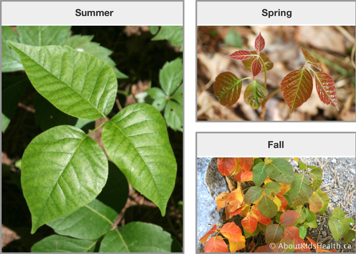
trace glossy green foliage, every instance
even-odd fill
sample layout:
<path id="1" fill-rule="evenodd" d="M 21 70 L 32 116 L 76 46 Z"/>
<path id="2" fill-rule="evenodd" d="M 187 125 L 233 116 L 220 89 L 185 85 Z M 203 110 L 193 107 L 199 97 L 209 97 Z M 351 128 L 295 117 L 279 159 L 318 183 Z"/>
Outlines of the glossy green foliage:
<path id="1" fill-rule="evenodd" d="M 47 223 L 47 225 L 53 228 L 56 233 L 63 235 L 70 236 L 76 238 L 90 240 L 96 240 L 100 237 L 105 234 L 113 227 L 115 219 L 118 215 L 113 209 L 107 206 L 96 199 L 95 199 L 90 203 L 82 207 L 71 213 L 62 217 L 56 219 Z"/>
<path id="2" fill-rule="evenodd" d="M 281 183 L 283 183 L 291 185 L 293 180 L 293 168 L 290 163 L 282 158 L 270 158 L 273 160 L 267 166 L 266 170 L 269 177 Z"/>
<path id="3" fill-rule="evenodd" d="M 313 192 L 313 190 L 310 186 L 311 183 L 306 174 L 300 173 L 302 174 L 295 173 L 291 187 L 291 188 L 285 195 L 288 201 L 288 205 L 292 206 L 296 206 L 303 205 L 308 202 L 309 199 Z"/>
<path id="4" fill-rule="evenodd" d="M 63 45 L 65 40 L 70 36 L 70 26 L 18 26 L 17 31 L 19 35 L 19 40 L 21 43 L 33 46 L 38 46 L 59 45 Z"/>
<path id="5" fill-rule="evenodd" d="M 334 210 L 332 214 L 329 219 L 328 224 L 332 234 L 333 238 L 337 241 L 342 237 L 348 236 L 347 235 L 350 229 L 350 223 L 349 219 L 345 217 L 345 212 L 341 210 L 339 206 L 334 209 Z"/>
<path id="6" fill-rule="evenodd" d="M 160 111 L 164 110 L 164 115 L 166 122 L 168 126 L 175 130 L 183 131 L 183 86 L 182 82 L 183 78 L 183 69 L 182 60 L 178 58 L 171 62 L 167 62 L 160 71 L 159 78 L 162 89 L 156 87 L 145 90 L 153 100 L 152 104 L 156 109 Z"/>
<path id="7" fill-rule="evenodd" d="M 69 237 L 68 237 L 56 235 L 52 235 L 52 236 L 47 237 L 33 245 L 31 252 L 83 252 L 81 253 L 88 252 L 93 252 L 95 247 L 96 241 L 74 239 Z"/>
<path id="8" fill-rule="evenodd" d="M 108 122 L 104 126 L 102 137 L 104 147 L 111 160 L 114 162 L 125 175 L 127 179 L 133 187 L 155 203 L 160 209 L 163 216 L 165 215 L 166 205 L 174 187 L 177 169 L 177 165 L 168 137 L 166 125 L 160 113 L 153 107 L 147 104 L 140 103 L 131 105 L 123 109 Z"/>
<path id="9" fill-rule="evenodd" d="M 23 76 L 23 77 L 14 76 L 2 75 L 2 128 L 2 132 L 4 132 L 8 126 L 14 114 L 17 107 L 26 85 L 28 81 L 27 77 Z"/>
<path id="10" fill-rule="evenodd" d="M 20 59 L 19 55 L 7 45 L 6 41 L 9 40 L 16 42 L 19 42 L 18 38 L 16 34 L 12 28 L 8 26 L 3 26 L 2 29 L 2 72 L 11 72 L 16 71 L 23 70 L 23 66 Z"/>
<path id="11" fill-rule="evenodd" d="M 100 193 L 106 182 L 108 174 L 108 163 L 104 153 L 96 141 L 89 137 L 81 130 L 71 126 L 58 126 L 44 132 L 33 139 L 26 149 L 22 161 L 22 166 L 21 183 L 24 195 L 32 216 L 32 234 L 36 231 L 38 227 L 52 220 L 68 214 L 89 203 Z"/>
<path id="12" fill-rule="evenodd" d="M 110 252 L 114 253 L 131 252 L 171 252 L 171 248 L 173 241 L 170 235 L 166 232 L 162 230 L 162 228 L 154 225 L 140 222 L 131 222 L 123 227 L 113 230 L 106 234 L 100 245 L 100 252 Z"/>
<path id="13" fill-rule="evenodd" d="M 110 65 L 113 69 L 116 76 L 119 79 L 127 78 L 127 76 L 119 71 L 115 66 L 117 65 L 115 63 L 109 56 L 114 52 L 102 46 L 98 43 L 92 41 L 92 40 L 94 36 L 88 36 L 74 35 L 66 40 L 63 44 L 69 46 L 76 50 L 85 52 L 92 55 L 97 57 L 99 59 L 104 61 Z"/>
<path id="14" fill-rule="evenodd" d="M 117 82 L 116 77 L 111 67 L 105 62 L 89 54 L 77 51 L 67 46 L 62 47 L 58 46 L 36 47 L 26 45 L 8 41 L 8 44 L 19 54 L 27 75 L 35 89 L 56 107 L 65 113 L 80 118 L 91 120 L 98 119 L 107 115 L 111 110 L 115 100 L 117 88 Z"/>
<path id="15" fill-rule="evenodd" d="M 172 46 L 178 46 L 180 47 L 180 51 L 183 51 L 183 26 L 161 26 L 161 27 L 158 32 L 152 39 L 153 41 L 158 40 L 167 40 L 171 42 Z M 157 33 L 157 27 L 153 27 L 151 31 L 154 35 L 156 31 Z"/>
<path id="16" fill-rule="evenodd" d="M 263 86 L 256 81 L 254 79 L 247 87 L 244 93 L 244 100 L 246 104 L 250 105 L 252 109 L 258 109 L 261 105 L 261 99 L 265 98 L 268 94 L 268 90 Z"/>

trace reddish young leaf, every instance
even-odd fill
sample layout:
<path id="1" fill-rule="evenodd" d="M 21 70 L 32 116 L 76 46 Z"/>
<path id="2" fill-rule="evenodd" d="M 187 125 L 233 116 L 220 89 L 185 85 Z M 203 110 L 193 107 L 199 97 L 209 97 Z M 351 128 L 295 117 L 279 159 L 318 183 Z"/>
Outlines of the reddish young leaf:
<path id="1" fill-rule="evenodd" d="M 288 203 L 287 199 L 283 196 L 278 194 L 275 196 L 281 201 L 281 205 L 279 210 L 280 212 L 284 212 L 286 210 Z"/>
<path id="2" fill-rule="evenodd" d="M 240 50 L 236 51 L 229 55 L 228 57 L 235 60 L 245 60 L 250 58 L 251 56 L 252 58 L 252 53 L 250 51 L 244 50 Z"/>
<path id="3" fill-rule="evenodd" d="M 217 166 L 220 173 L 224 176 L 228 176 L 233 172 L 239 167 L 238 162 L 239 161 L 235 158 L 218 158 L 217 161 Z"/>
<path id="4" fill-rule="evenodd" d="M 200 242 L 204 244 L 205 244 L 210 235 L 216 232 L 217 232 L 217 227 L 215 224 L 203 237 L 199 239 Z"/>
<path id="5" fill-rule="evenodd" d="M 318 72 L 315 77 L 316 85 L 316 89 L 318 94 L 321 101 L 327 105 L 330 105 L 334 107 L 338 110 L 339 110 L 337 106 L 337 100 L 336 89 L 332 77 L 326 73 L 322 72 Z"/>
<path id="6" fill-rule="evenodd" d="M 238 226 L 233 222 L 229 222 L 231 223 L 227 223 L 221 228 L 220 233 L 224 235 L 225 237 L 234 242 L 238 242 L 245 241 L 245 237 L 242 234 L 242 232 L 239 226 Z"/>
<path id="7" fill-rule="evenodd" d="M 283 239 L 283 231 L 282 227 L 278 224 L 274 224 L 267 226 L 265 239 L 267 244 L 273 243 L 277 243 Z"/>
<path id="8" fill-rule="evenodd" d="M 251 52 L 253 56 L 250 58 L 246 60 L 243 60 L 242 62 L 247 69 L 251 72 L 252 72 L 251 67 L 253 62 L 257 57 L 258 59 L 258 53 L 255 51 L 251 51 Z M 267 56 L 267 55 L 262 52 L 260 54 L 260 59 L 261 57 L 264 62 L 266 67 L 267 72 L 268 71 L 272 69 L 274 65 L 271 61 Z M 264 68 L 262 64 L 262 71 L 264 71 Z"/>
<path id="9" fill-rule="evenodd" d="M 228 252 L 228 248 L 224 240 L 219 236 L 217 237 L 213 237 L 209 239 L 209 241 L 205 244 L 204 248 L 204 252 L 210 252 L 221 253 Z"/>
<path id="10" fill-rule="evenodd" d="M 253 77 L 257 76 L 261 71 L 262 70 L 262 66 L 261 62 L 259 58 L 256 58 L 253 62 L 251 66 L 251 70 L 252 70 Z"/>
<path id="11" fill-rule="evenodd" d="M 284 226 L 290 226 L 294 224 L 296 219 L 301 216 L 298 212 L 292 210 L 288 210 L 281 215 L 280 219 L 280 223 Z"/>
<path id="12" fill-rule="evenodd" d="M 242 80 L 240 79 L 232 73 L 230 72 L 225 72 L 221 73 L 217 76 L 213 86 L 214 92 L 217 97 L 218 98 L 220 103 L 224 106 L 230 106 L 230 107 L 236 103 L 240 96 L 242 84 Z"/>
<path id="13" fill-rule="evenodd" d="M 320 65 L 312 55 L 302 47 L 301 48 L 302 52 L 306 60 L 306 62 L 307 62 L 315 67 L 320 70 L 321 70 L 321 66 Z"/>
<path id="14" fill-rule="evenodd" d="M 265 45 L 265 41 L 260 32 L 259 35 L 256 37 L 255 42 L 255 48 L 257 52 L 261 52 L 264 49 Z"/>
<path id="15" fill-rule="evenodd" d="M 311 211 L 315 213 L 319 212 L 321 209 L 323 205 L 322 200 L 317 196 L 313 196 L 315 197 L 310 197 L 309 200 L 309 206 Z"/>
<path id="16" fill-rule="evenodd" d="M 241 221 L 241 224 L 245 230 L 251 234 L 256 230 L 258 221 L 257 222 L 257 218 L 251 213 L 248 213 L 246 217 Z"/>
<path id="17" fill-rule="evenodd" d="M 297 237 L 299 237 L 299 228 L 295 227 L 296 226 L 292 226 L 290 227 L 286 227 L 284 230 L 284 239 L 292 240 Z"/>
<path id="18" fill-rule="evenodd" d="M 243 171 L 249 171 L 251 168 L 253 164 L 253 158 L 238 158 L 240 166 L 241 167 Z"/>
<path id="19" fill-rule="evenodd" d="M 271 218 L 269 218 L 263 215 L 259 212 L 258 207 L 259 206 L 255 205 L 251 208 L 251 212 L 257 217 L 258 222 L 262 224 L 267 226 L 268 225 L 271 223 Z"/>
<path id="20" fill-rule="evenodd" d="M 247 171 L 249 172 L 243 172 L 241 175 L 241 182 L 252 181 L 253 179 L 253 172 L 251 171 Z"/>
<path id="21" fill-rule="evenodd" d="M 290 108 L 291 113 L 309 99 L 311 95 L 313 87 L 313 81 L 311 76 L 307 69 L 303 68 L 302 69 L 290 72 L 287 76 L 285 76 L 281 83 L 281 90 L 283 93 L 283 97 Z"/>
<path id="22" fill-rule="evenodd" d="M 223 192 L 225 193 L 220 193 L 215 199 L 216 205 L 217 203 L 217 209 L 215 210 L 219 211 L 222 207 L 223 208 L 227 205 L 227 201 L 229 193 Z"/>
<path id="23" fill-rule="evenodd" d="M 229 244 L 230 252 L 233 253 L 237 251 L 245 248 L 245 241 L 239 242 L 234 242 L 229 240 Z"/>

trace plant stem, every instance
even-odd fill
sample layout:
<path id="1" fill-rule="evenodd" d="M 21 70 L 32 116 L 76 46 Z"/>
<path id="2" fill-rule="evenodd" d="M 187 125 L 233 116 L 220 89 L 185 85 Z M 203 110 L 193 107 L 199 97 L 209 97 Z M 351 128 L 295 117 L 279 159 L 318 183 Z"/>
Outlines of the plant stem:
<path id="1" fill-rule="evenodd" d="M 254 79 L 251 77 L 246 77 L 242 79 L 241 78 L 241 82 L 243 80 L 250 79 Z"/>
<path id="2" fill-rule="evenodd" d="M 267 88 L 267 72 L 265 63 L 262 58 L 261 56 L 260 59 L 263 65 L 265 76 L 265 78 L 264 87 Z"/>
<path id="3" fill-rule="evenodd" d="M 263 99 L 261 104 L 261 108 L 260 117 L 263 122 L 265 119 L 266 108 L 266 104 L 267 100 L 265 99 Z M 264 87 L 267 88 L 267 73 L 266 66 L 264 61 L 261 56 L 260 59 L 263 65 L 265 76 Z"/>
<path id="4" fill-rule="evenodd" d="M 88 136 L 97 130 L 101 127 L 107 122 L 109 121 L 107 120 L 105 120 L 105 121 L 93 130 L 86 135 L 87 136 Z"/>
<path id="5" fill-rule="evenodd" d="M 273 96 L 281 90 L 280 86 L 278 89 L 277 89 L 273 92 L 265 99 L 265 103 Z"/>

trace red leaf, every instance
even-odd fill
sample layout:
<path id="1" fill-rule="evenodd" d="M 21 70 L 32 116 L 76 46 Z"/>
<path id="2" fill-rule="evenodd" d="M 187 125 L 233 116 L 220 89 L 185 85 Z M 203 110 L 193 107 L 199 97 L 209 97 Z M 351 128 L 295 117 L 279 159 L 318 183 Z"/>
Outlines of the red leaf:
<path id="1" fill-rule="evenodd" d="M 281 202 L 281 206 L 279 210 L 280 212 L 284 212 L 287 207 L 288 203 L 287 199 L 283 196 L 278 194 L 276 196 Z"/>
<path id="2" fill-rule="evenodd" d="M 253 56 L 250 58 L 242 61 L 242 62 L 247 69 L 251 72 L 253 72 L 252 71 L 251 67 L 253 62 L 257 57 L 258 59 L 258 53 L 255 51 L 251 51 L 251 52 Z M 266 68 L 267 72 L 268 71 L 272 69 L 274 65 L 271 61 L 267 56 L 267 55 L 262 52 L 261 51 L 259 57 L 264 61 Z M 264 71 L 264 68 L 262 64 L 262 71 Z"/>
<path id="3" fill-rule="evenodd" d="M 241 175 L 241 182 L 252 181 L 253 179 L 253 172 L 251 171 L 247 171 L 249 172 L 243 172 Z"/>
<path id="4" fill-rule="evenodd" d="M 284 230 L 284 239 L 291 240 L 292 240 L 297 237 L 299 237 L 299 228 L 298 228 L 294 226 L 290 227 L 286 227 Z"/>
<path id="5" fill-rule="evenodd" d="M 208 242 L 205 244 L 204 248 L 204 252 L 215 252 L 219 253 L 228 252 L 228 249 L 226 244 L 224 240 L 220 237 L 211 237 Z"/>
<path id="6" fill-rule="evenodd" d="M 252 58 L 252 53 L 250 51 L 244 50 L 240 50 L 236 51 L 229 55 L 228 57 L 235 60 L 245 60 L 250 58 L 251 56 Z"/>
<path id="7" fill-rule="evenodd" d="M 302 47 L 301 48 L 302 52 L 307 62 L 309 63 L 320 70 L 321 70 L 321 66 L 320 65 L 312 55 Z"/>
<path id="8" fill-rule="evenodd" d="M 224 176 L 228 176 L 237 169 L 238 165 L 238 163 L 237 159 L 233 158 L 218 158 L 217 161 L 217 166 L 220 173 Z"/>
<path id="9" fill-rule="evenodd" d="M 327 250 L 320 248 L 314 240 L 308 237 L 307 238 L 316 250 L 316 252 L 329 252 L 331 251 Z"/>
<path id="10" fill-rule="evenodd" d="M 294 243 L 294 252 L 311 252 L 309 248 L 307 243 L 301 238 L 298 236 L 293 239 Z"/>
<path id="11" fill-rule="evenodd" d="M 217 97 L 222 105 L 224 106 L 228 105 L 230 107 L 236 103 L 240 96 L 242 84 L 242 81 L 237 76 L 230 72 L 225 72 L 221 73 L 217 76 L 213 86 L 214 92 Z"/>
<path id="12" fill-rule="evenodd" d="M 203 237 L 199 239 L 200 242 L 204 244 L 205 244 L 210 235 L 216 232 L 217 232 L 217 227 L 215 224 Z"/>
<path id="13" fill-rule="evenodd" d="M 302 69 L 290 72 L 287 76 L 285 76 L 281 83 L 281 90 L 283 93 L 283 97 L 290 108 L 291 114 L 296 108 L 300 106 L 310 98 L 312 92 L 313 86 L 313 82 L 312 77 L 308 71 L 303 67 Z"/>
<path id="14" fill-rule="evenodd" d="M 267 226 L 266 231 L 266 235 L 265 240 L 266 238 L 266 243 L 270 244 L 271 243 L 277 243 L 283 239 L 283 231 L 282 227 L 278 224 L 274 224 Z"/>
<path id="15" fill-rule="evenodd" d="M 255 42 L 255 48 L 257 52 L 261 52 L 264 49 L 265 45 L 265 41 L 260 32 L 259 35 L 256 37 Z"/>
<path id="16" fill-rule="evenodd" d="M 241 182 L 241 176 L 243 172 L 242 171 L 241 169 L 238 173 L 233 175 L 235 179 L 237 182 Z"/>
<path id="17" fill-rule="evenodd" d="M 253 214 L 255 214 L 259 223 L 260 223 L 267 226 L 268 225 L 271 223 L 271 218 L 269 218 L 263 215 L 259 212 L 258 207 L 257 205 L 254 205 L 251 210 Z"/>
<path id="18" fill-rule="evenodd" d="M 280 218 L 280 223 L 284 226 L 290 226 L 294 224 L 296 219 L 297 218 L 301 216 L 298 212 L 291 210 L 290 210 L 283 213 Z"/>
<path id="19" fill-rule="evenodd" d="M 319 212 L 321 209 L 323 205 L 323 203 L 321 199 L 316 196 L 309 198 L 309 202 L 310 210 L 315 213 Z"/>
<path id="20" fill-rule="evenodd" d="M 253 164 L 253 158 L 238 158 L 240 165 L 240 166 L 243 170 L 244 171 L 249 171 L 251 168 Z"/>
<path id="21" fill-rule="evenodd" d="M 257 252 L 272 252 L 272 249 L 268 246 L 270 245 L 267 245 L 259 247 L 254 251 Z"/>
<path id="22" fill-rule="evenodd" d="M 246 217 L 241 221 L 241 224 L 245 230 L 251 234 L 256 230 L 258 221 L 257 222 L 257 218 L 251 213 L 248 213 Z"/>
<path id="23" fill-rule="evenodd" d="M 220 233 L 224 235 L 225 237 L 234 242 L 238 242 L 245 241 L 245 237 L 242 234 L 242 232 L 239 226 L 238 226 L 233 222 L 229 222 L 231 223 L 227 223 L 221 228 Z"/>
<path id="24" fill-rule="evenodd" d="M 315 77 L 316 85 L 316 89 L 318 94 L 321 101 L 327 105 L 330 105 L 334 107 L 339 110 L 337 106 L 337 100 L 336 89 L 332 77 L 326 73 L 322 72 L 318 72 Z"/>
<path id="25" fill-rule="evenodd" d="M 256 58 L 253 62 L 251 67 L 252 73 L 254 77 L 258 75 L 261 71 L 262 70 L 262 66 L 261 62 L 259 58 Z"/>

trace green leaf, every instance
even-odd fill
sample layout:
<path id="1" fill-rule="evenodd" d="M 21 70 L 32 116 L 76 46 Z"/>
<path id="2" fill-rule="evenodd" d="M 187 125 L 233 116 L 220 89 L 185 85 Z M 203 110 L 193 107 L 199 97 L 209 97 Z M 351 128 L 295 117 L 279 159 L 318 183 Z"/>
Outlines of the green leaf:
<path id="1" fill-rule="evenodd" d="M 299 235 L 301 239 L 304 239 L 305 238 L 307 233 L 307 229 L 306 228 L 302 226 L 298 226 L 299 230 Z"/>
<path id="2" fill-rule="evenodd" d="M 291 188 L 285 195 L 286 199 L 287 197 L 288 203 L 289 205 L 294 207 L 295 206 L 303 205 L 308 202 L 309 198 L 313 194 L 313 190 L 310 186 L 310 181 L 307 176 L 306 174 L 299 173 L 295 173 L 291 187 Z"/>
<path id="3" fill-rule="evenodd" d="M 162 69 L 160 70 L 159 74 L 159 78 L 160 84 L 162 88 L 165 92 L 167 96 L 171 96 L 175 90 L 179 87 L 182 82 L 183 78 L 183 66 L 181 58 L 178 58 L 173 61 L 169 62 L 166 62 Z"/>
<path id="4" fill-rule="evenodd" d="M 332 213 L 331 218 L 337 219 L 341 219 L 341 218 L 345 217 L 345 212 L 339 208 L 341 207 L 339 206 L 337 207 L 336 207 Z"/>
<path id="5" fill-rule="evenodd" d="M 346 244 L 352 241 L 355 237 L 355 231 L 350 229 L 349 229 L 348 233 L 345 235 L 344 236 L 344 243 Z"/>
<path id="6" fill-rule="evenodd" d="M 167 40 L 171 41 L 172 46 L 180 46 L 180 50 L 182 53 L 183 49 L 183 26 L 161 26 L 161 28 L 157 34 L 152 38 L 153 41 L 160 40 Z"/>
<path id="7" fill-rule="evenodd" d="M 278 208 L 277 206 L 268 196 L 264 195 L 260 202 L 258 204 L 258 209 L 261 213 L 263 215 L 270 218 L 273 218 L 276 214 L 278 210 Z"/>
<path id="8" fill-rule="evenodd" d="M 284 212 L 277 212 L 276 216 L 275 217 L 276 222 L 280 223 L 280 218 L 283 213 Z"/>
<path id="9" fill-rule="evenodd" d="M 316 220 L 312 221 L 309 221 L 311 222 L 307 221 L 302 225 L 306 228 L 309 228 L 307 227 L 313 228 L 317 228 L 318 226 L 318 225 L 316 221 Z"/>
<path id="10" fill-rule="evenodd" d="M 304 211 L 306 209 L 301 205 L 299 206 L 297 206 L 294 210 L 298 212 L 301 216 L 296 219 L 295 223 L 298 224 L 302 224 L 306 219 L 306 215 Z"/>
<path id="11" fill-rule="evenodd" d="M 157 99 L 152 102 L 152 106 L 154 106 L 157 110 L 161 112 L 166 106 L 168 101 L 166 98 L 160 98 L 162 99 Z"/>
<path id="12" fill-rule="evenodd" d="M 159 26 L 150 26 L 149 28 L 151 33 L 154 35 L 158 32 L 159 28 Z"/>
<path id="13" fill-rule="evenodd" d="M 322 207 L 320 211 L 319 210 L 319 214 L 321 214 L 321 215 L 327 210 L 330 199 L 330 197 L 324 192 L 320 190 L 322 189 L 319 189 L 317 193 L 316 192 L 315 196 L 320 198 L 322 201 Z"/>
<path id="14" fill-rule="evenodd" d="M 303 162 L 299 161 L 299 169 L 302 170 L 307 170 L 307 167 Z"/>
<path id="15" fill-rule="evenodd" d="M 342 232 L 343 232 L 341 223 L 337 220 L 332 218 L 330 218 L 328 222 L 329 227 L 333 237 L 334 238 L 336 242 L 342 237 Z"/>
<path id="16" fill-rule="evenodd" d="M 117 86 L 117 80 L 111 67 L 106 63 L 88 54 L 74 50 L 67 46 L 62 47 L 56 46 L 35 47 L 8 41 L 8 44 L 19 54 L 27 74 L 32 84 L 38 92 L 60 110 L 70 115 L 89 120 L 94 120 L 106 116 L 111 110 L 115 101 Z"/>
<path id="17" fill-rule="evenodd" d="M 253 180 L 256 186 L 260 186 L 265 180 L 267 178 L 267 174 L 266 169 L 267 165 L 263 162 L 259 162 L 256 166 L 253 167 Z"/>
<path id="18" fill-rule="evenodd" d="M 321 186 L 323 173 L 322 169 L 319 167 L 318 167 L 314 169 L 309 172 L 313 179 L 312 186 L 312 187 L 314 191 L 318 189 Z"/>
<path id="19" fill-rule="evenodd" d="M 96 199 L 95 199 L 90 203 L 69 214 L 51 221 L 46 224 L 53 228 L 56 233 L 63 235 L 70 236 L 76 238 L 90 240 L 96 240 L 108 232 L 113 225 L 115 218 L 119 215 L 114 210 L 102 203 Z"/>
<path id="20" fill-rule="evenodd" d="M 86 252 L 93 252 L 95 247 L 95 241 L 74 239 L 69 237 L 68 237 L 57 235 L 54 235 L 47 237 L 36 243 L 35 243 L 31 249 L 31 252 Z"/>
<path id="21" fill-rule="evenodd" d="M 183 107 L 179 104 L 178 103 L 171 100 L 168 100 L 164 113 L 164 118 L 166 119 L 167 125 L 173 129 L 174 130 L 178 130 L 182 132 L 183 132 Z"/>
<path id="22" fill-rule="evenodd" d="M 273 243 L 277 243 L 281 241 L 283 238 L 283 231 L 282 227 L 278 224 L 271 224 L 273 225 L 268 225 L 266 231 L 266 237 L 265 237 L 267 245 L 268 244 Z"/>
<path id="23" fill-rule="evenodd" d="M 349 220 L 345 217 L 345 212 L 341 210 L 339 206 L 336 208 L 335 208 L 330 218 L 329 219 L 328 224 L 331 231 L 333 238 L 334 236 L 335 241 L 338 241 L 342 236 L 346 236 L 348 233 L 350 228 L 350 224 Z"/>
<path id="24" fill-rule="evenodd" d="M 237 77 L 237 76 L 230 72 L 222 72 L 217 76 L 215 81 L 213 85 L 214 93 L 217 97 L 219 101 L 223 106 L 227 106 L 231 107 L 232 106 L 236 103 L 240 96 L 242 85 L 242 80 Z"/>
<path id="25" fill-rule="evenodd" d="M 224 40 L 224 43 L 227 45 L 231 45 L 229 46 L 241 48 L 242 46 L 242 39 L 240 35 L 236 32 L 234 26 L 230 27 L 230 30 L 227 34 Z"/>
<path id="26" fill-rule="evenodd" d="M 5 131 L 14 115 L 17 108 L 22 95 L 28 81 L 27 77 L 23 76 L 10 76 L 2 74 L 2 132 L 6 132 Z"/>
<path id="27" fill-rule="evenodd" d="M 266 169 L 267 171 L 267 175 L 271 178 L 281 183 L 284 183 L 290 185 L 292 184 L 294 173 L 293 168 L 290 163 L 285 160 L 281 158 L 273 158 L 271 162 L 268 164 Z"/>
<path id="28" fill-rule="evenodd" d="M 100 245 L 100 252 L 111 252 L 115 253 L 124 252 L 171 252 L 171 247 L 173 239 L 170 234 L 164 231 L 161 227 L 151 224 L 139 222 L 131 222 L 123 227 L 113 230 L 106 234 Z"/>
<path id="29" fill-rule="evenodd" d="M 17 53 L 13 50 L 7 45 L 6 41 L 9 40 L 16 42 L 19 42 L 18 38 L 16 34 L 12 28 L 8 26 L 2 26 L 2 71 L 3 73 L 8 72 L 12 72 L 22 70 L 24 69 L 22 64 L 20 58 Z"/>
<path id="30" fill-rule="evenodd" d="M 249 188 L 249 189 L 246 193 L 244 198 L 246 203 L 250 203 L 251 204 L 256 201 L 261 197 L 263 190 L 261 187 L 257 186 L 253 186 Z"/>
<path id="31" fill-rule="evenodd" d="M 267 195 L 271 195 L 272 193 L 272 192 L 276 194 L 280 192 L 281 188 L 281 185 L 279 183 L 275 182 L 269 182 L 265 185 L 264 190 Z"/>
<path id="32" fill-rule="evenodd" d="M 153 107 L 147 104 L 132 104 L 122 110 L 117 114 L 108 122 L 104 126 L 102 133 L 102 139 L 105 150 L 111 159 L 125 175 L 127 179 L 134 188 L 156 204 L 160 209 L 164 217 L 168 200 L 173 190 L 175 183 L 177 169 L 177 165 L 168 137 L 166 125 L 160 113 Z"/>
<path id="33" fill-rule="evenodd" d="M 23 192 L 32 216 L 32 234 L 42 225 L 52 220 L 66 215 L 91 202 L 101 191 L 105 184 L 108 174 L 108 163 L 105 154 L 96 141 L 88 136 L 81 130 L 71 126 L 64 125 L 52 128 L 42 133 L 33 139 L 26 149 L 22 158 L 21 181 Z"/>
<path id="34" fill-rule="evenodd" d="M 244 100 L 246 104 L 251 105 L 249 106 L 253 109 L 257 109 L 261 106 L 260 101 L 268 95 L 268 90 L 263 86 L 256 81 L 254 79 L 247 87 L 244 93 Z"/>
<path id="35" fill-rule="evenodd" d="M 39 46 L 58 45 L 60 46 L 64 44 L 65 40 L 70 36 L 70 32 L 71 26 L 17 26 L 17 31 L 19 35 L 19 40 L 21 43 L 33 46 Z"/>
<path id="36" fill-rule="evenodd" d="M 62 125 L 69 125 L 73 126 L 77 123 L 78 119 L 62 112 L 54 106 L 41 95 L 37 93 L 36 92 L 34 100 L 35 116 L 36 124 L 40 126 L 43 131 L 47 130 L 55 126 Z"/>
<path id="37" fill-rule="evenodd" d="M 316 219 L 316 214 L 308 209 L 304 209 L 306 216 L 306 220 L 309 222 L 315 221 Z"/>
<path id="38" fill-rule="evenodd" d="M 354 224 L 355 222 L 353 218 L 348 218 L 350 223 Z M 16 164 L 15 165 L 16 167 Z"/>
<path id="39" fill-rule="evenodd" d="M 152 99 L 160 99 L 164 98 L 164 100 L 167 96 L 163 90 L 159 88 L 155 87 L 153 88 L 147 89 L 145 90 Z"/>
<path id="40" fill-rule="evenodd" d="M 95 42 L 91 42 L 94 36 L 88 36 L 74 35 L 66 40 L 64 44 L 70 46 L 70 47 L 79 51 L 83 51 L 96 57 L 99 59 L 104 61 L 112 67 L 116 76 L 118 79 L 122 79 L 127 78 L 127 76 L 119 71 L 116 67 L 115 68 L 116 64 L 110 57 L 110 55 L 114 52 L 104 47 L 100 46 L 100 44 Z"/>
<path id="41" fill-rule="evenodd" d="M 127 180 L 123 173 L 119 170 L 115 164 L 109 161 L 109 174 L 107 182 L 101 193 L 98 195 L 97 199 L 116 211 L 116 212 L 120 213 L 126 204 L 129 192 L 129 188 Z"/>
<path id="42" fill-rule="evenodd" d="M 247 238 L 258 235 L 258 234 L 260 231 L 260 227 L 257 226 L 255 231 L 251 234 L 243 228 L 244 232 L 245 239 L 246 238 Z"/>
<path id="43" fill-rule="evenodd" d="M 79 118 L 74 126 L 75 127 L 81 129 L 85 132 L 89 132 L 89 130 L 94 130 L 95 128 L 95 121 L 91 120 L 88 120 Z"/>
<path id="44" fill-rule="evenodd" d="M 182 83 L 176 91 L 175 91 L 171 97 L 171 99 L 173 99 L 177 101 L 180 105 L 183 105 L 183 85 Z"/>

